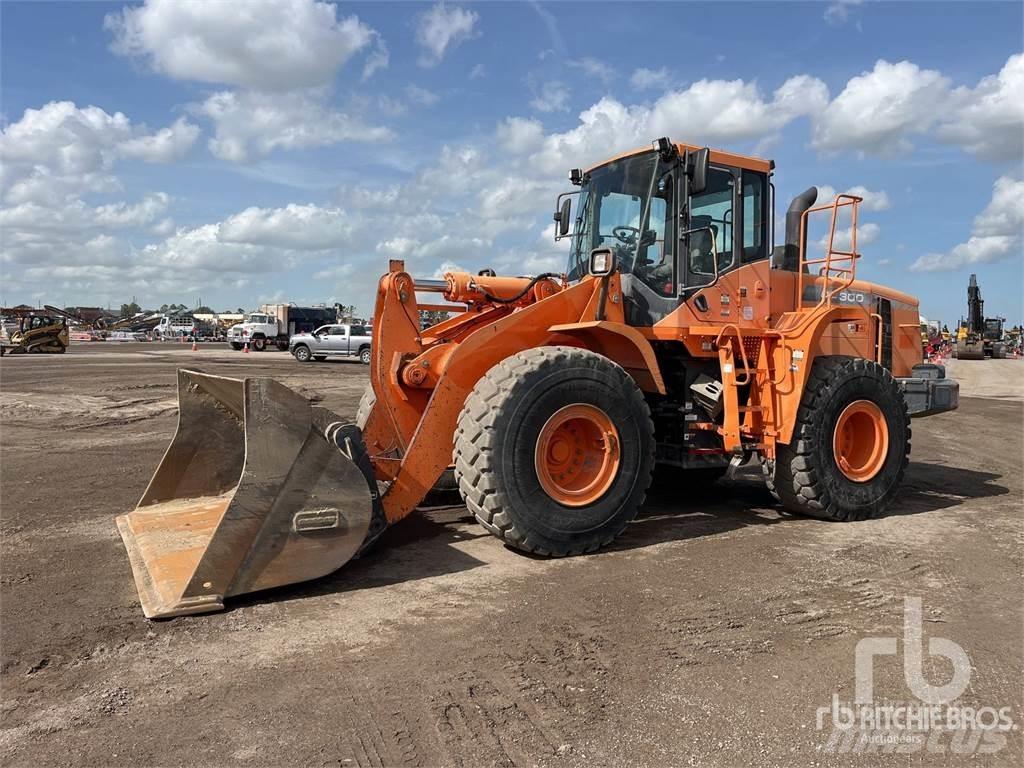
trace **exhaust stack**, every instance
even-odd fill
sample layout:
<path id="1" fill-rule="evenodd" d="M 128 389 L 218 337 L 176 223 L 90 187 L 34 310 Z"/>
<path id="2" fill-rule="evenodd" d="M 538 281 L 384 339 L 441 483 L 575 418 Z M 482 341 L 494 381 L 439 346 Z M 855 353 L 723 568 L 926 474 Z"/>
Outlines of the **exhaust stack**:
<path id="1" fill-rule="evenodd" d="M 812 186 L 794 198 L 787 211 L 785 219 L 785 239 L 783 263 L 782 268 L 791 271 L 799 270 L 799 260 L 801 247 L 800 226 L 803 214 L 814 205 L 817 199 L 818 192 L 817 188 Z"/>

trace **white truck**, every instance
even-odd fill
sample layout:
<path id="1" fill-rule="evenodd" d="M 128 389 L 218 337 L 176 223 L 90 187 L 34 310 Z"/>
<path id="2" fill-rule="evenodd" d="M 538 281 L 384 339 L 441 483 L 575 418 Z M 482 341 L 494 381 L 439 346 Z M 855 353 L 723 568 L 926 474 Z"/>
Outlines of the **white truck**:
<path id="1" fill-rule="evenodd" d="M 196 325 L 195 320 L 191 315 L 164 315 L 152 331 L 153 336 L 162 340 L 171 339 L 177 339 L 181 337 L 189 337 L 194 334 Z"/>
<path id="2" fill-rule="evenodd" d="M 288 351 L 290 337 L 299 333 L 308 333 L 324 325 L 336 322 L 337 314 L 335 308 L 321 307 L 300 307 L 290 304 L 266 304 L 261 306 L 260 311 L 248 314 L 242 323 L 232 326 L 228 332 L 228 341 L 233 349 L 240 350 L 247 344 L 252 351 L 263 351 L 270 344 L 276 345 L 279 350 Z"/>

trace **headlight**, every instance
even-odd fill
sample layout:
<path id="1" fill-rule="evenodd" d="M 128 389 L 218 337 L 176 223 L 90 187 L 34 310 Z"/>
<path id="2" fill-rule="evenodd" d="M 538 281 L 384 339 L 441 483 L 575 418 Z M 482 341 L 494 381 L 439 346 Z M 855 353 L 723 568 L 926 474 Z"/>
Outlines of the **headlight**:
<path id="1" fill-rule="evenodd" d="M 614 254 L 610 248 L 601 247 L 603 248 L 595 248 L 590 255 L 590 265 L 589 270 L 591 275 L 601 277 L 609 275 L 615 270 L 615 258 Z"/>

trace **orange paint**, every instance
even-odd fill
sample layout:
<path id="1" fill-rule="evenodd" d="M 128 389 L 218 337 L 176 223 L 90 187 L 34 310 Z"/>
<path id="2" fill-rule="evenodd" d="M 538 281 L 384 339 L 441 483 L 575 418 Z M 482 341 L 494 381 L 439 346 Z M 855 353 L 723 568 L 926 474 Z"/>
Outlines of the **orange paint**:
<path id="1" fill-rule="evenodd" d="M 535 467 L 541 487 L 555 501 L 566 506 L 576 507 L 588 505 L 601 498 L 615 480 L 620 462 L 620 452 L 618 431 L 608 415 L 597 407 L 587 404 L 575 404 L 564 407 L 552 415 L 541 429 L 535 451 Z"/>

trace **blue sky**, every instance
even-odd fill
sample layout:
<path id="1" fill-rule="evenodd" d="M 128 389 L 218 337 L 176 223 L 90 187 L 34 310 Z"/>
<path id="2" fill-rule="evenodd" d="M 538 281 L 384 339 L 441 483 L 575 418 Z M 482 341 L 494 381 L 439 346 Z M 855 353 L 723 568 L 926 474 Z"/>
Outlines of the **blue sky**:
<path id="1" fill-rule="evenodd" d="M 977 271 L 988 311 L 1021 321 L 1024 117 L 1024 16 L 1021 3 L 767 2 L 745 3 L 326 3 L 304 0 L 193 3 L 151 0 L 146 3 L 0 3 L 0 109 L 3 118 L 0 259 L 3 303 L 120 304 L 134 296 L 145 306 L 201 300 L 221 310 L 273 300 L 352 303 L 369 312 L 376 280 L 390 258 L 404 257 L 414 272 L 430 276 L 447 265 L 522 273 L 562 266 L 565 249 L 551 242 L 550 211 L 569 170 L 661 136 L 774 158 L 780 218 L 793 195 L 810 185 L 863 192 L 860 276 L 917 294 L 924 314 L 953 324 L 964 311 L 967 276 Z"/>

